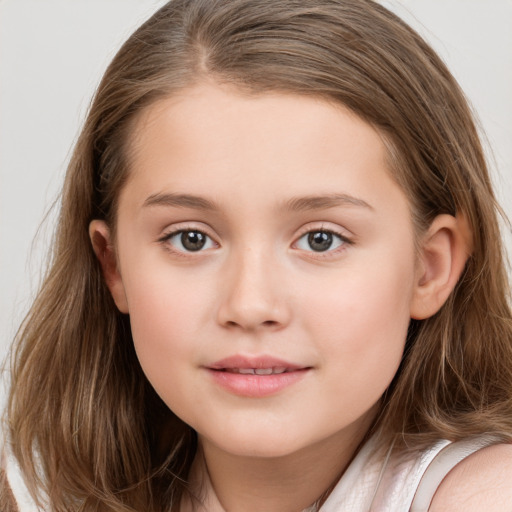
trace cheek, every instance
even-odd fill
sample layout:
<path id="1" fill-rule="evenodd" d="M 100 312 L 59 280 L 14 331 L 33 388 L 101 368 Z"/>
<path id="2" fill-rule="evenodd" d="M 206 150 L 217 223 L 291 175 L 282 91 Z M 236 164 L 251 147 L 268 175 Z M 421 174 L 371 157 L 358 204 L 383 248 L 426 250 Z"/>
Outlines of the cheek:
<path id="1" fill-rule="evenodd" d="M 131 328 L 136 352 L 144 372 L 157 391 L 169 390 L 169 380 L 178 381 L 182 373 L 187 368 L 182 361 L 199 364 L 201 352 L 200 340 L 204 338 L 199 335 L 205 329 L 201 319 L 207 316 L 205 310 L 210 308 L 202 290 L 191 286 L 190 282 L 183 284 L 178 276 L 157 272 L 149 274 L 139 273 L 128 281 L 128 291 Z M 193 339 L 196 343 L 189 343 Z"/>
<path id="2" fill-rule="evenodd" d="M 367 397 L 367 403 L 377 399 L 385 390 L 394 376 L 401 361 L 410 318 L 409 310 L 413 286 L 413 265 L 405 263 L 403 267 L 395 266 L 377 268 L 368 266 L 364 271 L 352 269 L 339 275 L 339 279 L 334 280 L 323 288 L 323 293 L 314 293 L 307 307 L 308 330 L 318 346 L 319 352 L 323 354 L 323 364 L 334 366 L 336 373 L 332 376 L 336 384 L 333 389 L 353 396 L 355 401 L 361 399 L 363 395 Z"/>
<path id="3" fill-rule="evenodd" d="M 361 343 L 365 339 L 369 344 L 373 340 L 384 339 L 394 340 L 409 323 L 411 302 L 413 289 L 413 266 L 409 264 L 404 268 L 396 267 L 392 269 L 373 265 L 362 269 L 348 268 L 320 283 L 309 296 L 304 313 L 311 320 L 310 329 L 322 329 L 328 335 L 338 335 Z"/>

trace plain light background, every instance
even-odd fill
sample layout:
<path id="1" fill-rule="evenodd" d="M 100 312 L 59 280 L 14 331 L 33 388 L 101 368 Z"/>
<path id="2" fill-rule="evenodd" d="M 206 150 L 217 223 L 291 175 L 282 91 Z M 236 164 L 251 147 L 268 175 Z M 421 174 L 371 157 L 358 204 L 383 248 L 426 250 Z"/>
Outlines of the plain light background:
<path id="1" fill-rule="evenodd" d="M 57 197 L 70 152 L 86 112 L 90 99 L 103 71 L 119 46 L 140 23 L 165 2 L 160 0 L 0 0 L 0 359 L 4 358 L 7 348 L 37 289 L 45 254 L 51 240 L 55 214 L 49 215 L 35 242 L 34 238 L 46 212 Z M 512 0 L 382 0 L 420 32 L 442 56 L 462 86 L 478 114 L 494 153 L 491 165 L 499 198 L 510 218 L 512 211 Z M 510 248 L 512 236 L 508 233 L 505 240 Z"/>

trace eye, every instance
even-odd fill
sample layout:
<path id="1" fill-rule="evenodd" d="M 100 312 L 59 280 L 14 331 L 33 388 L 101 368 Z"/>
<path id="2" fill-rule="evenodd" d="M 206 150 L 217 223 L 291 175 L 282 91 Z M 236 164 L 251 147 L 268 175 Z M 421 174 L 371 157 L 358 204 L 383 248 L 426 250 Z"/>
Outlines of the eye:
<path id="1" fill-rule="evenodd" d="M 202 232 L 197 230 L 181 230 L 165 236 L 162 240 L 167 242 L 175 249 L 182 252 L 197 252 L 214 247 L 215 245 L 213 241 L 209 236 Z"/>
<path id="2" fill-rule="evenodd" d="M 303 235 L 296 243 L 296 247 L 302 250 L 318 252 L 324 252 L 336 249 L 348 241 L 343 237 L 331 231 L 319 230 L 311 231 Z"/>

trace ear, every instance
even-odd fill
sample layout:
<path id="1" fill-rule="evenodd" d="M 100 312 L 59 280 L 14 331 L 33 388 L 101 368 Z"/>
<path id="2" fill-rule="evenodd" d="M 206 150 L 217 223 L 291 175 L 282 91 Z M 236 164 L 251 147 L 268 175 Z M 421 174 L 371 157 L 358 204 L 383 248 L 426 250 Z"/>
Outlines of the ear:
<path id="1" fill-rule="evenodd" d="M 433 316 L 443 305 L 457 284 L 472 249 L 472 240 L 471 231 L 465 217 L 461 215 L 454 216 L 444 214 L 436 217 L 422 240 L 417 266 L 417 276 L 411 306 L 411 318 L 420 320 Z"/>
<path id="2" fill-rule="evenodd" d="M 118 308 L 123 313 L 128 313 L 128 306 L 125 291 L 116 256 L 114 246 L 111 239 L 110 229 L 104 221 L 100 220 L 92 220 L 89 226 L 89 235 L 92 243 L 93 249 L 100 263 L 105 281 Z"/>

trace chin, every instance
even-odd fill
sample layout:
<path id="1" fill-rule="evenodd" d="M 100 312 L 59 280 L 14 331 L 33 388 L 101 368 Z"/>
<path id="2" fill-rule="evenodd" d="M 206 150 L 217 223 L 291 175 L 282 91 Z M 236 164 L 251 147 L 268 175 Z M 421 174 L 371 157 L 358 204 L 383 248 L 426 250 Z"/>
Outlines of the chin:
<path id="1" fill-rule="evenodd" d="M 222 434 L 218 436 L 204 436 L 219 449 L 234 456 L 243 457 L 268 458 L 274 458 L 285 457 L 301 450 L 314 442 L 308 442 L 308 436 L 301 435 L 289 431 L 279 432 L 274 429 L 269 430 L 264 428 L 260 429 L 251 429 L 251 432 L 244 429 L 234 429 L 232 427 L 227 435 Z"/>

